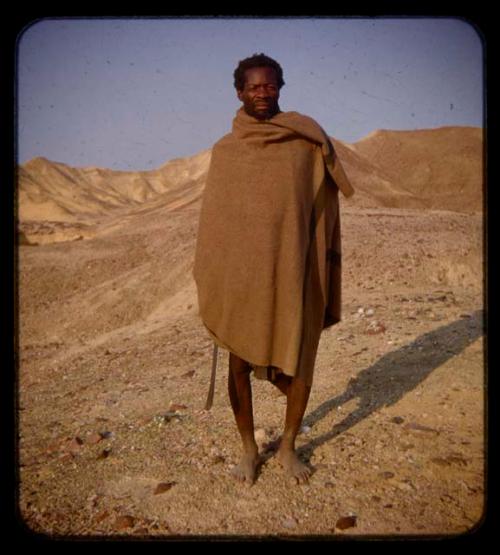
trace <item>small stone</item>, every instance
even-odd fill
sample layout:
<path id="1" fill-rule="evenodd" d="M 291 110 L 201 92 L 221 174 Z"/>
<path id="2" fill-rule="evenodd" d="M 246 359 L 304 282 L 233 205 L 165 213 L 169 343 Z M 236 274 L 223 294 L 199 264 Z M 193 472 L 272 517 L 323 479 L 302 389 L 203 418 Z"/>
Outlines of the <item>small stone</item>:
<path id="1" fill-rule="evenodd" d="M 393 472 L 389 471 L 383 471 L 378 474 L 378 476 L 384 479 L 389 479 L 394 477 L 395 475 Z"/>
<path id="2" fill-rule="evenodd" d="M 357 525 L 357 517 L 354 515 L 348 515 L 350 516 L 345 516 L 338 519 L 335 526 L 337 529 L 344 530 L 349 528 L 354 527 Z"/>
<path id="3" fill-rule="evenodd" d="M 155 495 L 163 493 L 170 490 L 176 483 L 177 482 L 163 482 L 158 484 L 154 492 Z"/>
<path id="4" fill-rule="evenodd" d="M 108 458 L 109 454 L 110 454 L 111 450 L 110 448 L 106 448 L 98 455 L 97 460 L 102 460 Z"/>
<path id="5" fill-rule="evenodd" d="M 300 429 L 300 433 L 306 434 L 310 432 L 312 428 L 311 427 L 307 425 L 302 425 Z"/>
<path id="6" fill-rule="evenodd" d="M 169 406 L 169 412 L 178 412 L 184 410 L 188 408 L 186 405 L 177 403 L 171 403 Z"/>
<path id="7" fill-rule="evenodd" d="M 396 487 L 401 490 L 410 492 L 414 491 L 415 488 L 413 487 L 411 483 L 403 482 L 401 482 L 396 484 Z"/>
<path id="8" fill-rule="evenodd" d="M 118 531 L 119 530 L 127 528 L 132 528 L 135 524 L 135 518 L 129 515 L 124 515 L 118 517 L 115 522 L 115 527 Z"/>
<path id="9" fill-rule="evenodd" d="M 95 515 L 94 520 L 98 523 L 102 521 L 108 517 L 109 516 L 109 512 L 105 509 Z"/>
<path id="10" fill-rule="evenodd" d="M 76 454 L 80 452 L 83 442 L 80 437 L 76 437 L 67 445 L 66 450 L 72 454 Z"/>
<path id="11" fill-rule="evenodd" d="M 397 424 L 402 424 L 404 422 L 404 418 L 399 416 L 394 416 L 396 417 L 391 418 L 391 422 Z"/>
<path id="12" fill-rule="evenodd" d="M 181 377 L 186 378 L 192 378 L 195 374 L 195 370 L 191 370 L 181 375 Z"/>
<path id="13" fill-rule="evenodd" d="M 365 313 L 366 316 L 373 316 L 374 314 L 374 309 L 370 308 L 366 310 Z"/>
<path id="14" fill-rule="evenodd" d="M 101 434 L 93 432 L 87 439 L 87 442 L 94 445 L 100 442 L 103 438 L 101 435 Z"/>
<path id="15" fill-rule="evenodd" d="M 291 517 L 284 519 L 282 522 L 283 527 L 287 528 L 288 529 L 296 528 L 298 523 L 296 519 L 292 517 Z"/>
<path id="16" fill-rule="evenodd" d="M 176 411 L 171 411 L 169 410 L 163 414 L 158 416 L 158 423 L 161 424 L 170 422 L 173 419 L 181 420 L 183 417 Z"/>
<path id="17" fill-rule="evenodd" d="M 384 324 L 377 320 L 373 320 L 367 327 L 365 331 L 366 334 L 373 335 L 386 332 L 386 328 Z"/>

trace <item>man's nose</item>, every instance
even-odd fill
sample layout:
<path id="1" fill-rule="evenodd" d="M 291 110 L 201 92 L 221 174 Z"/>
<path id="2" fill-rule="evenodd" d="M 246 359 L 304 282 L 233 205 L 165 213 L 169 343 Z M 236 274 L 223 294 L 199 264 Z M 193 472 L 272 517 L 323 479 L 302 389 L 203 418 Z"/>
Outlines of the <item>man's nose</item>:
<path id="1" fill-rule="evenodd" d="M 257 98 L 267 98 L 271 95 L 269 95 L 269 91 L 266 88 L 262 87 L 257 90 L 256 95 Z"/>

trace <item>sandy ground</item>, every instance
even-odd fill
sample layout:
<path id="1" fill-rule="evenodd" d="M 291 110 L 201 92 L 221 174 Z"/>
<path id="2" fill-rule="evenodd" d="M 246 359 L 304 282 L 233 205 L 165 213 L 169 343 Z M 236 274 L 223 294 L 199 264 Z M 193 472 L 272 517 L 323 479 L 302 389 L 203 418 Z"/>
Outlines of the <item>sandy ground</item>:
<path id="1" fill-rule="evenodd" d="M 219 537 L 354 537 L 453 535 L 465 533 L 480 523 L 484 508 L 484 416 L 485 372 L 483 340 L 483 305 L 482 214 L 342 206 L 344 259 L 343 322 L 324 332 L 319 347 L 313 388 L 298 446 L 301 458 L 314 469 L 308 484 L 298 486 L 287 479 L 273 455 L 284 421 L 285 400 L 270 383 L 253 380 L 256 434 L 264 461 L 252 488 L 235 482 L 229 471 L 239 458 L 239 440 L 226 394 L 227 352 L 220 353 L 214 407 L 204 411 L 210 372 L 212 345 L 198 318 L 194 284 L 191 276 L 199 203 L 190 201 L 114 210 L 113 215 L 84 226 L 50 222 L 24 225 L 25 236 L 41 245 L 19 247 L 19 516 L 33 532 L 52 536 Z"/>

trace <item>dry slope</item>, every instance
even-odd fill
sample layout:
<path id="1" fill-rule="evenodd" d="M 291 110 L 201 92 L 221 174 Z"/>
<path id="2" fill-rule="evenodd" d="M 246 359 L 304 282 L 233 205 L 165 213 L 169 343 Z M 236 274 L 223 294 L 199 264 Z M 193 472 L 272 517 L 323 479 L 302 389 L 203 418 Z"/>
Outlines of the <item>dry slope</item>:
<path id="1" fill-rule="evenodd" d="M 484 507 L 482 259 L 482 214 L 404 208 L 360 207 L 343 201 L 344 275 L 343 322 L 323 334 L 318 353 L 316 374 L 305 424 L 298 441 L 301 455 L 315 471 L 308 485 L 290 487 L 273 456 L 284 415 L 284 399 L 267 383 L 255 382 L 256 428 L 263 461 L 256 485 L 249 489 L 233 482 L 228 471 L 238 458 L 239 443 L 226 392 L 227 355 L 221 355 L 213 410 L 203 411 L 210 365 L 210 342 L 197 316 L 195 288 L 191 275 L 202 177 L 188 180 L 146 202 L 120 207 L 86 221 L 87 240 L 69 241 L 69 230 L 52 221 L 21 222 L 28 231 L 40 226 L 29 238 L 45 244 L 19 246 L 19 394 L 20 516 L 28 527 L 40 533 L 64 535 L 207 536 L 301 536 L 458 534 L 478 524 Z M 58 242 L 43 239 L 60 232 Z"/>

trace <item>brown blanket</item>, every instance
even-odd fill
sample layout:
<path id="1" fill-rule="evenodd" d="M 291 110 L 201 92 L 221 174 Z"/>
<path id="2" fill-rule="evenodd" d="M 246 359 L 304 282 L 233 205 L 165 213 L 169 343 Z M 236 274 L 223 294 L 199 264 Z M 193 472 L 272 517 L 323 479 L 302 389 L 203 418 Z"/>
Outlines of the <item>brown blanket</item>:
<path id="1" fill-rule="evenodd" d="M 322 329 L 340 320 L 340 223 L 338 205 L 338 188 L 348 197 L 353 190 L 326 134 L 313 119 L 294 112 L 279 113 L 270 120 L 258 121 L 240 109 L 234 119 L 232 131 L 214 145 L 200 216 L 193 276 L 197 286 L 200 316 L 209 333 L 217 344 L 256 366 L 274 366 L 290 376 L 299 375 L 311 385 L 317 348 Z"/>

